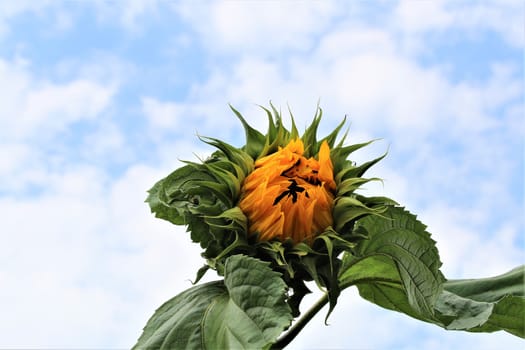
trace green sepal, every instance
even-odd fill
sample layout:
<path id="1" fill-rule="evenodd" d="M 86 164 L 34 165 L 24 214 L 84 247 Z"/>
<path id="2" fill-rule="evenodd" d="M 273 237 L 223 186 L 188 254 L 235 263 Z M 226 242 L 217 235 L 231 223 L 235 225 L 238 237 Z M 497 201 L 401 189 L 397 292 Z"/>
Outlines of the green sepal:
<path id="1" fill-rule="evenodd" d="M 318 154 L 320 147 L 320 143 L 318 142 L 316 137 L 318 128 L 322 117 L 322 108 L 318 107 L 315 115 L 310 125 L 306 129 L 302 137 L 301 138 L 305 146 L 305 150 L 304 155 L 307 158 L 312 157 Z"/>
<path id="2" fill-rule="evenodd" d="M 243 149 L 246 153 L 250 155 L 254 161 L 260 155 L 264 147 L 266 137 L 261 133 L 249 125 L 240 112 L 239 112 L 231 105 L 229 105 L 230 108 L 238 118 L 241 122 L 244 128 L 246 136 L 246 143 Z"/>
<path id="3" fill-rule="evenodd" d="M 228 162 L 212 162 L 204 163 L 203 165 L 208 173 L 212 174 L 215 179 L 219 182 L 226 185 L 228 190 L 226 194 L 230 198 L 229 202 L 233 202 L 237 200 L 240 194 L 241 184 L 244 179 L 244 174 L 238 165 Z"/>
<path id="4" fill-rule="evenodd" d="M 340 179 L 340 181 L 350 178 L 358 178 L 363 176 L 366 171 L 376 164 L 381 160 L 386 157 L 387 153 L 383 154 L 383 155 L 376 158 L 370 161 L 364 163 L 358 166 L 347 164 L 347 167 L 341 170 L 342 174 L 339 172 L 335 173 L 335 168 L 333 173 L 337 174 L 336 178 Z"/>
<path id="5" fill-rule="evenodd" d="M 210 266 L 207 264 L 205 264 L 197 271 L 195 279 L 192 283 L 194 285 L 198 283 L 204 276 L 209 269 L 210 271 Z"/>
<path id="6" fill-rule="evenodd" d="M 325 324 L 327 324 L 327 320 L 337 304 L 337 300 L 341 293 L 341 289 L 338 281 L 338 277 L 340 261 L 337 257 L 336 251 L 334 243 L 338 243 L 338 239 L 334 241 L 330 231 L 317 237 L 316 240 L 323 242 L 326 248 L 328 261 L 328 264 L 325 263 L 318 267 L 318 276 L 323 277 L 323 284 L 327 286 L 326 290 L 329 302 L 329 309 L 325 317 Z"/>
<path id="7" fill-rule="evenodd" d="M 240 233 L 242 233 L 244 237 L 246 237 L 247 227 L 247 219 L 241 209 L 237 206 L 220 213 L 222 214 L 211 216 L 206 216 L 205 221 L 211 226 L 227 229 Z"/>
<path id="8" fill-rule="evenodd" d="M 357 190 L 361 186 L 369 182 L 373 181 L 377 181 L 382 182 L 382 179 L 378 178 L 368 178 L 355 177 L 351 178 L 347 178 L 339 182 L 337 188 L 337 196 L 343 196 L 351 194 Z"/>
<path id="9" fill-rule="evenodd" d="M 340 131 L 346 122 L 347 118 L 345 116 L 339 125 L 327 136 L 320 140 L 319 144 L 322 144 L 323 141 L 327 141 L 328 145 L 329 145 L 330 149 L 334 149 L 334 146 Z M 342 138 L 341 142 L 343 142 L 346 137 L 347 133 L 345 133 Z"/>
<path id="10" fill-rule="evenodd" d="M 299 134 L 294 118 L 291 110 L 289 106 L 288 105 L 288 110 L 292 124 L 290 134 L 290 139 L 294 139 L 299 138 Z"/>
<path id="11" fill-rule="evenodd" d="M 379 215 L 386 210 L 386 207 L 379 207 L 375 208 L 367 206 L 356 198 L 352 196 L 345 196 L 341 197 L 338 197 L 335 202 L 333 211 L 334 221 L 334 229 L 338 232 L 345 232 L 352 228 L 353 223 L 360 218 L 369 215 Z"/>
<path id="12" fill-rule="evenodd" d="M 192 183 L 196 186 L 204 188 L 210 191 L 214 196 L 228 207 L 233 205 L 233 199 L 228 196 L 228 185 L 212 181 L 195 181 Z"/>
<path id="13" fill-rule="evenodd" d="M 354 194 L 355 198 L 367 206 L 376 208 L 379 207 L 384 207 L 399 206 L 399 203 L 398 203 L 390 198 L 382 196 L 376 196 L 368 197 L 357 194 Z"/>
<path id="14" fill-rule="evenodd" d="M 266 113 L 268 118 L 269 124 L 268 132 L 267 133 L 264 146 L 261 152 L 257 157 L 260 158 L 275 152 L 281 147 L 285 146 L 289 142 L 290 138 L 290 132 L 283 126 L 282 119 L 281 115 L 271 103 L 270 105 L 273 111 L 271 111 L 264 107 L 260 106 Z"/>
<path id="15" fill-rule="evenodd" d="M 354 166 L 352 162 L 347 159 L 350 154 L 360 149 L 369 145 L 376 140 L 372 140 L 367 142 L 345 146 L 342 146 L 342 144 L 335 148 L 332 148 L 330 152 L 331 158 L 333 162 L 334 168 L 334 173 L 337 177 L 341 171 L 346 168 L 353 168 Z"/>
<path id="16" fill-rule="evenodd" d="M 200 139 L 204 142 L 217 148 L 222 151 L 228 160 L 237 165 L 242 169 L 245 174 L 249 174 L 253 169 L 253 158 L 248 154 L 240 149 L 234 147 L 220 140 L 214 138 L 208 137 L 200 136 Z"/>

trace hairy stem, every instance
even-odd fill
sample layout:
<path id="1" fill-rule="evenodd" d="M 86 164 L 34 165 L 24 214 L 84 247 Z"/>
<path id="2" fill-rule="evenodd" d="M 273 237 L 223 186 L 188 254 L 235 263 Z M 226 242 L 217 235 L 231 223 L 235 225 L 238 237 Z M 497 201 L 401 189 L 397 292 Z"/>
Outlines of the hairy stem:
<path id="1" fill-rule="evenodd" d="M 271 346 L 271 349 L 281 349 L 288 345 L 299 333 L 304 327 L 328 302 L 328 295 L 324 294 L 315 304 L 294 323 L 292 327 Z"/>
<path id="2" fill-rule="evenodd" d="M 300 332 L 305 326 L 329 301 L 328 294 L 325 293 L 315 304 L 294 323 L 292 327 L 273 344 L 270 349 L 282 349 L 290 343 Z M 389 283 L 400 283 L 397 280 L 385 278 L 362 278 L 349 281 L 340 285 L 341 291 L 349 287 L 362 283 L 378 282 Z"/>

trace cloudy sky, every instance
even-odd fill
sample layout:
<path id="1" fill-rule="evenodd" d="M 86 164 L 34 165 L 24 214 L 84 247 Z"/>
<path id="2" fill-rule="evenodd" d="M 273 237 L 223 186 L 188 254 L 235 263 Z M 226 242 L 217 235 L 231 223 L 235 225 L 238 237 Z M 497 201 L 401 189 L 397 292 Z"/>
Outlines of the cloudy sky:
<path id="1" fill-rule="evenodd" d="M 213 151 L 197 139 L 196 134 L 218 137 L 240 147 L 244 142 L 242 128 L 227 106 L 231 102 L 255 127 L 266 129 L 266 119 L 257 104 L 267 105 L 270 100 L 285 112 L 290 105 L 299 127 L 303 130 L 314 114 L 318 99 L 324 111 L 320 134 L 327 134 L 346 114 L 351 122 L 349 142 L 360 142 L 375 138 L 383 139 L 354 157 L 358 163 L 389 150 L 388 157 L 369 174 L 385 179 L 384 186 L 369 186 L 364 193 L 390 196 L 418 215 L 438 242 L 445 275 L 450 278 L 480 277 L 503 273 L 524 261 L 524 67 L 524 6 L 522 1 L 252 1 L 196 2 L 118 1 L 69 2 L 65 1 L 0 1 L 0 324 L 0 348 L 130 348 L 156 306 L 186 288 L 203 262 L 184 229 L 153 218 L 144 202 L 147 188 L 181 164 L 178 159 L 194 160 Z M 326 327 L 321 314 L 290 347 L 294 349 L 342 348 L 363 349 L 521 348 L 524 342 L 505 333 L 475 334 L 448 332 L 362 301 L 354 290 L 346 290 Z"/>

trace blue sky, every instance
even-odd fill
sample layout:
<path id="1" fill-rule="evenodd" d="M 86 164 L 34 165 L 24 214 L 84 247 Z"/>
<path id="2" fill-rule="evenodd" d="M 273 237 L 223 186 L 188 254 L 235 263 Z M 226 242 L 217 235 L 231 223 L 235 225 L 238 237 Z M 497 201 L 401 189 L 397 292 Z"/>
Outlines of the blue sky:
<path id="1" fill-rule="evenodd" d="M 244 142 L 242 128 L 227 107 L 231 102 L 256 128 L 266 129 L 265 114 L 255 105 L 272 102 L 286 111 L 290 105 L 300 129 L 312 119 L 318 99 L 324 111 L 321 133 L 330 132 L 346 114 L 351 123 L 349 142 L 383 139 L 355 156 L 359 163 L 389 150 L 388 157 L 369 173 L 384 179 L 384 186 L 369 186 L 364 193 L 390 196 L 421 217 L 438 244 L 447 278 L 481 277 L 502 273 L 524 262 L 524 36 L 523 1 L 488 1 L 369 1 L 347 2 L 311 1 L 229 1 L 219 2 L 105 1 L 83 2 L 21 1 L 0 3 L 0 211 L 0 348 L 130 348 L 153 310 L 170 297 L 189 287 L 195 270 L 203 264 L 197 248 L 183 229 L 153 218 L 144 202 L 147 188 L 181 164 L 178 159 L 194 160 L 213 151 L 197 139 L 196 134 L 218 137 L 240 147 Z M 521 340 L 505 333 L 473 334 L 444 331 L 362 301 L 353 290 L 346 290 L 327 327 L 321 314 L 290 347 L 295 349 L 336 348 L 413 349 L 474 348 L 483 349 L 523 347 Z"/>

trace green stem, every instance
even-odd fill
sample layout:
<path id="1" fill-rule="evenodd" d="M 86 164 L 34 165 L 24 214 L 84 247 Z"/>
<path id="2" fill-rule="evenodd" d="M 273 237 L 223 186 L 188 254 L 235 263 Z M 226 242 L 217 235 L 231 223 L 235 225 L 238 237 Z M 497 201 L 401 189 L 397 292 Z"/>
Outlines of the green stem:
<path id="1" fill-rule="evenodd" d="M 270 349 L 282 349 L 290 343 L 300 332 L 305 326 L 329 301 L 328 294 L 324 294 L 307 312 L 302 315 L 292 327 L 272 345 Z M 341 291 L 351 286 L 356 285 L 362 283 L 379 282 L 388 283 L 399 283 L 399 281 L 393 279 L 385 278 L 362 278 L 349 281 L 340 285 Z"/>
<path id="2" fill-rule="evenodd" d="M 282 349 L 290 343 L 299 333 L 304 327 L 328 302 L 328 295 L 324 294 L 307 312 L 303 314 L 291 328 L 271 346 L 271 349 Z"/>

